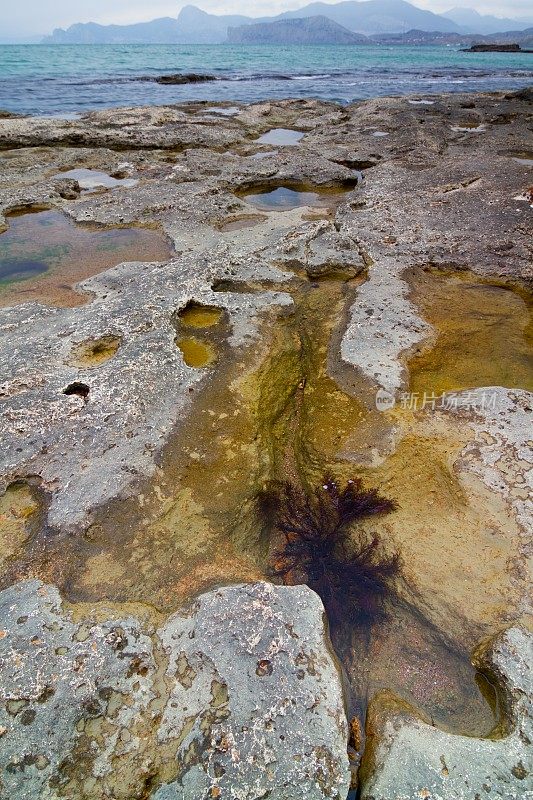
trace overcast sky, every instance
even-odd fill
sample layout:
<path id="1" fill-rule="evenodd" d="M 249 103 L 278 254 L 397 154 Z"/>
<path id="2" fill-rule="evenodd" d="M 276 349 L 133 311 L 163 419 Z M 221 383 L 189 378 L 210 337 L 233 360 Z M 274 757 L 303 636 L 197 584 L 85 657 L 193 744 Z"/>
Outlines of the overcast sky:
<path id="1" fill-rule="evenodd" d="M 2 0 L 2 10 L 0 26 L 0 38 L 50 33 L 54 27 L 67 27 L 73 23 L 93 21 L 105 24 L 115 23 L 124 24 L 148 20 L 164 16 L 176 17 L 180 9 L 188 3 L 169 0 L 75 0 Z M 512 17 L 531 15 L 531 0 L 416 0 L 415 5 L 437 12 L 445 11 L 454 6 L 474 8 L 483 13 Z M 223 0 L 198 0 L 197 5 L 206 11 L 214 13 L 240 13 L 252 16 L 268 15 L 302 7 L 307 4 L 306 0 Z"/>

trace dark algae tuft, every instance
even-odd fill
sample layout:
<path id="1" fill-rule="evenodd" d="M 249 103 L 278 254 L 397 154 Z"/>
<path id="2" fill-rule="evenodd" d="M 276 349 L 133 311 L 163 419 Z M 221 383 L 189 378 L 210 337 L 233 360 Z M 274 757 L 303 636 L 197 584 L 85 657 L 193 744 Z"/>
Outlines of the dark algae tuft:
<path id="1" fill-rule="evenodd" d="M 281 484 L 276 490 L 278 507 L 276 529 L 282 540 L 281 546 L 275 550 L 272 561 L 272 573 L 289 584 L 305 583 L 322 598 L 332 630 L 336 630 L 346 620 L 370 621 L 380 614 L 381 600 L 387 592 L 389 583 L 400 569 L 400 559 L 397 553 L 385 556 L 378 536 L 354 535 L 353 529 L 358 521 L 375 515 L 389 513 L 395 509 L 395 503 L 380 495 L 376 489 L 365 489 L 360 479 L 348 480 L 343 489 L 331 477 L 326 477 L 322 485 L 308 493 L 290 483 Z"/>

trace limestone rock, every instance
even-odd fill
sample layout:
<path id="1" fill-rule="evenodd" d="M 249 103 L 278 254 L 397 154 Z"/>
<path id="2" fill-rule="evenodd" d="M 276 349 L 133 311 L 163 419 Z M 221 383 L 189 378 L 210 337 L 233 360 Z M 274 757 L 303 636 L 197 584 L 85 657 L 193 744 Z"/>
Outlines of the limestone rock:
<path id="1" fill-rule="evenodd" d="M 231 267 L 232 258 L 222 249 L 208 257 L 185 256 L 166 264 L 128 263 L 84 281 L 79 288 L 95 295 L 93 302 L 75 309 L 46 307 L 36 303 L 4 309 L 0 326 L 0 359 L 2 408 L 0 423 L 3 445 L 0 457 L 1 486 L 30 474 L 41 476 L 43 489 L 51 491 L 49 524 L 64 530 L 89 524 L 91 510 L 128 489 L 137 476 L 152 474 L 156 457 L 184 408 L 190 403 L 189 389 L 206 379 L 205 372 L 186 366 L 175 342 L 174 314 L 192 298 L 225 307 L 233 321 L 232 345 L 244 345 L 256 336 L 256 314 L 272 305 L 290 305 L 291 299 L 283 293 L 269 292 L 249 295 L 211 292 L 212 279 Z M 72 366 L 71 355 L 84 342 L 97 341 L 112 335 L 121 343 L 113 357 L 96 368 Z"/>
<path id="2" fill-rule="evenodd" d="M 429 336 L 431 328 L 419 315 L 409 297 L 409 287 L 401 276 L 405 266 L 399 259 L 385 257 L 373 263 L 369 270 L 369 279 L 360 289 L 357 302 L 352 305 L 350 320 L 341 342 L 341 355 L 344 361 L 356 367 L 375 385 L 393 398 L 406 382 L 407 375 L 403 361 L 407 353 L 419 342 Z"/>
<path id="3" fill-rule="evenodd" d="M 151 622 L 114 612 L 114 618 L 99 622 L 85 610 L 83 621 L 63 607 L 57 589 L 32 579 L 0 592 L 0 759 L 2 796 L 26 800 L 64 796 L 79 800 L 139 800 L 146 797 L 187 800 L 224 796 L 238 800 L 257 800 L 268 795 L 275 800 L 305 797 L 315 800 L 346 798 L 349 784 L 346 723 L 339 672 L 329 650 L 321 600 L 307 587 L 277 587 L 264 583 L 230 587 L 202 595 L 191 609 L 174 614 L 156 632 Z"/>
<path id="4" fill-rule="evenodd" d="M 329 221 L 322 221 L 306 223 L 288 232 L 269 254 L 271 259 L 293 269 L 304 269 L 310 279 L 326 276 L 332 274 L 342 274 L 348 277 L 352 277 L 362 272 L 364 268 L 364 263 L 358 251 L 356 242 L 349 236 L 338 232 L 333 223 Z"/>
<path id="5" fill-rule="evenodd" d="M 268 796 L 276 800 L 334 798 L 345 799 L 349 786 L 348 763 L 345 753 L 347 732 L 338 673 L 326 646 L 321 618 L 323 608 L 317 596 L 305 587 L 273 587 L 265 583 L 219 590 L 200 598 L 193 617 L 174 616 L 160 634 L 169 659 L 167 674 L 174 682 L 158 733 L 160 742 L 178 734 L 182 740 L 177 757 L 190 765 L 179 780 L 159 789 L 153 800 L 219 797 L 254 800 Z M 195 718 L 195 722 L 184 731 L 183 720 Z M 201 751 L 197 759 L 189 754 Z"/>
<path id="6" fill-rule="evenodd" d="M 67 772 L 75 748 L 83 742 L 90 748 L 90 728 L 93 723 L 95 769 L 108 769 L 106 747 L 114 748 L 121 729 L 131 726 L 137 713 L 146 712 L 151 689 L 154 666 L 152 642 L 140 629 L 139 621 L 131 618 L 103 623 L 75 623 L 62 608 L 59 593 L 55 587 L 43 585 L 40 581 L 29 580 L 0 592 L 0 729 L 5 731 L 0 740 L 1 796 L 27 800 L 56 796 L 52 789 L 61 785 L 67 779 L 58 773 L 61 766 Z M 108 727 L 108 736 L 101 752 L 96 745 L 96 725 L 104 716 Z M 117 704 L 116 699 L 128 695 L 129 705 Z"/>

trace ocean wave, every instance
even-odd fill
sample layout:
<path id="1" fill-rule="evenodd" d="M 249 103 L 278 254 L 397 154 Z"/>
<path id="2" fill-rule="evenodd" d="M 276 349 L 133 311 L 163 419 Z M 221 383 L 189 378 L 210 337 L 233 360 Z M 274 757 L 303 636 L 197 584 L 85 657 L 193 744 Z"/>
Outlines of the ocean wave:
<path id="1" fill-rule="evenodd" d="M 493 57 L 476 59 L 457 50 L 435 47 L 403 48 L 397 47 L 355 48 L 297 48 L 284 50 L 283 61 L 278 50 L 266 48 L 244 58 L 240 51 L 222 46 L 208 48 L 151 46 L 66 48 L 50 63 L 42 56 L 49 51 L 27 45 L 16 59 L 17 48 L 0 46 L 0 108 L 21 113 L 68 113 L 116 106 L 157 104 L 182 100 L 201 100 L 216 104 L 221 101 L 246 103 L 286 97 L 313 98 L 348 103 L 367 97 L 443 92 L 491 91 L 521 89 L 533 82 L 532 56 Z M 173 74 L 177 76 L 210 74 L 212 81 L 182 83 L 172 80 L 167 87 L 156 82 Z"/>
<path id="2" fill-rule="evenodd" d="M 331 78 L 334 77 L 330 74 L 313 74 L 309 75 L 295 75 L 290 78 L 293 80 L 318 80 Z"/>
<path id="3" fill-rule="evenodd" d="M 257 82 L 283 82 L 298 81 L 302 82 L 325 81 L 347 85 L 353 85 L 352 81 L 362 82 L 367 81 L 375 82 L 381 80 L 392 81 L 396 83 L 404 83 L 408 81 L 448 81 L 453 84 L 459 81 L 507 78 L 516 79 L 533 78 L 533 70 L 521 69 L 501 69 L 487 70 L 467 68 L 433 69 L 393 68 L 387 67 L 375 68 L 358 67 L 352 70 L 326 73 L 322 72 L 313 73 L 291 74 L 284 72 L 257 72 L 249 74 L 235 74 L 200 76 L 202 80 L 193 80 L 194 73 L 178 73 L 170 74 L 101 76 L 83 80 L 78 79 L 66 81 L 69 86 L 89 86 L 138 83 L 154 83 L 174 85 L 210 82 L 246 83 Z M 65 81 L 63 75 L 56 78 L 44 78 L 48 81 Z M 173 81 L 169 79 L 176 76 L 183 77 L 183 81 Z"/>

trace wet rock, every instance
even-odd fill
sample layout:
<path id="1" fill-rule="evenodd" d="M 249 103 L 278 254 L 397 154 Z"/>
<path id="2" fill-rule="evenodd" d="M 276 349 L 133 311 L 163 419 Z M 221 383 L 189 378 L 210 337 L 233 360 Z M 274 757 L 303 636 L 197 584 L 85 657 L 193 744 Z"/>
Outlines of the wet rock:
<path id="1" fill-rule="evenodd" d="M 297 190 L 312 191 L 314 187 L 331 187 L 340 193 L 356 188 L 358 181 L 358 173 L 345 165 L 334 162 L 321 153 L 314 150 L 309 151 L 302 143 L 296 148 L 288 148 L 272 157 L 261 159 L 250 158 L 247 152 L 244 157 L 233 153 L 217 154 L 205 149 L 189 149 L 184 155 L 183 161 L 192 176 L 203 175 L 216 175 L 218 184 L 229 190 L 249 191 L 286 186 Z M 255 146 L 250 155 L 257 153 Z"/>
<path id="2" fill-rule="evenodd" d="M 528 207 L 514 201 L 524 188 L 523 178 L 512 162 L 513 142 L 529 140 L 525 127 L 531 120 L 531 105 L 519 94 L 496 100 L 496 107 L 501 114 L 520 111 L 521 117 L 508 126 L 489 124 L 496 109 L 487 95 L 476 95 L 476 122 L 485 126 L 483 135 L 463 133 L 461 141 L 450 147 L 451 131 L 444 122 L 463 124 L 461 104 L 472 97 L 438 98 L 432 106 L 412 105 L 407 97 L 399 100 L 379 98 L 350 109 L 349 119 L 334 127 L 318 128 L 306 137 L 308 146 L 336 156 L 340 136 L 368 145 L 373 129 L 389 131 L 391 135 L 373 141 L 370 152 L 380 156 L 379 162 L 368 172 L 358 194 L 358 206 L 340 206 L 336 220 L 349 235 L 358 239 L 370 258 L 369 281 L 352 310 L 352 319 L 342 343 L 342 357 L 363 371 L 367 377 L 392 394 L 399 391 L 408 379 L 405 363 L 414 345 L 431 335 L 431 330 L 409 299 L 409 291 L 402 276 L 403 270 L 430 265 L 444 270 L 469 269 L 482 276 L 530 282 L 533 278 L 528 242 L 533 232 Z M 501 243 L 511 239 L 514 245 L 511 251 L 500 252 Z"/>
<path id="3" fill-rule="evenodd" d="M 533 422 L 533 395 L 493 386 L 451 394 L 429 401 L 426 408 L 415 413 L 404 425 L 398 437 L 396 457 L 404 467 L 393 480 L 392 497 L 397 497 L 399 510 L 387 519 L 387 535 L 399 547 L 403 560 L 403 579 L 397 586 L 398 593 L 438 629 L 452 648 L 472 650 L 478 642 L 511 625 L 525 623 L 532 610 L 528 563 L 533 531 L 532 478 L 533 453 L 530 433 Z M 384 468 L 385 479 L 390 481 L 390 473 Z"/>
<path id="4" fill-rule="evenodd" d="M 178 73 L 176 74 L 164 75 L 153 78 L 148 78 L 145 80 L 152 80 L 159 84 L 168 85 L 180 85 L 184 84 L 208 82 L 218 80 L 215 76 L 206 74 L 190 73 Z"/>
<path id="5" fill-rule="evenodd" d="M 381 717 L 377 709 L 370 713 L 371 763 L 364 767 L 371 772 L 362 784 L 361 800 L 418 800 L 422 798 L 438 800 L 476 800 L 481 797 L 492 796 L 513 800 L 530 796 L 531 779 L 532 699 L 531 653 L 533 642 L 531 634 L 520 628 L 511 628 L 475 657 L 476 664 L 496 679 L 503 693 L 506 730 L 502 738 L 486 739 L 450 735 L 399 710 Z"/>
<path id="6" fill-rule="evenodd" d="M 0 490 L 5 490 L 7 580 L 24 570 L 51 570 L 48 553 L 36 568 L 32 549 L 42 545 L 50 526 L 77 534 L 111 500 L 161 487 L 142 480 L 153 475 L 174 428 L 192 408 L 189 400 L 208 383 L 207 374 L 186 366 L 176 346 L 175 314 L 191 300 L 225 309 L 224 353 L 257 342 L 257 353 L 269 345 L 269 322 L 291 299 L 279 291 L 263 291 L 264 284 L 288 282 L 291 268 L 305 270 L 312 279 L 337 271 L 350 275 L 368 270 L 369 280 L 358 290 L 340 348 L 335 334 L 328 354 L 328 366 L 342 358 L 364 377 L 349 382 L 357 392 L 385 388 L 386 400 L 408 385 L 407 358 L 415 346 L 434 334 L 411 297 L 406 270 L 466 270 L 482 277 L 524 283 L 531 278 L 529 204 L 516 200 L 530 183 L 515 156 L 529 151 L 531 112 L 524 94 L 433 97 L 428 105 L 407 98 L 380 98 L 343 108 L 317 101 L 275 101 L 242 107 L 233 118 L 208 119 L 204 105 L 98 111 L 75 120 L 4 119 L 0 121 L 0 209 L 50 206 L 61 209 L 79 222 L 160 226 L 173 239 L 179 256 L 163 264 L 129 263 L 84 282 L 88 304 L 77 309 L 51 309 L 35 303 L 2 311 Z M 327 708 L 337 708 L 337 695 L 321 695 L 325 681 L 314 685 L 307 658 L 289 648 L 323 633 L 314 609 L 312 623 L 302 622 L 300 640 L 282 639 L 286 650 L 301 660 L 295 675 L 282 652 L 261 639 L 242 651 L 243 611 L 247 629 L 261 626 L 279 597 L 272 589 L 241 589 L 238 603 L 224 590 L 217 601 L 203 598 L 192 616 L 177 614 L 160 631 L 161 641 L 136 619 L 116 613 L 127 639 L 126 660 L 148 680 L 135 687 L 105 645 L 110 614 L 84 628 L 51 602 L 46 630 L 37 622 L 41 609 L 28 615 L 9 594 L 5 613 L 28 617 L 59 682 L 69 680 L 57 659 L 67 657 L 62 630 L 91 649 L 79 651 L 90 674 L 110 674 L 110 687 L 88 678 L 83 685 L 62 683 L 58 698 L 78 694 L 88 705 L 79 718 L 65 715 L 50 746 L 56 749 L 40 752 L 41 728 L 25 752 L 18 738 L 15 771 L 55 773 L 63 796 L 192 798 L 241 780 L 245 798 L 290 791 L 281 787 L 278 765 L 288 770 L 300 797 L 303 779 L 309 796 L 345 791 L 342 713 L 326 719 L 335 728 L 315 729 L 315 716 L 306 686 Z M 383 522 L 383 540 L 401 549 L 405 561 L 403 585 L 395 587 L 403 600 L 461 655 L 481 638 L 521 620 L 527 611 L 525 556 L 529 542 L 526 469 L 529 397 L 496 389 L 502 404 L 487 414 L 446 408 L 424 415 L 397 414 L 389 433 L 360 426 L 364 412 L 357 410 L 342 435 L 353 433 L 372 441 L 371 479 L 398 501 L 398 511 Z M 259 216 L 241 195 L 253 188 L 350 188 L 336 207 L 334 219 L 306 224 L 301 209 Z M 124 171 L 140 182 L 132 188 L 75 199 L 75 186 L 50 180 L 61 169 L 89 167 L 123 175 Z M 79 536 L 79 562 L 70 556 L 57 566 L 58 584 L 72 588 L 74 571 L 93 563 L 95 572 L 113 556 L 96 526 L 86 540 Z M 12 689 L 0 729 L 3 744 L 13 723 L 25 730 L 41 720 L 34 695 Z M 249 157 L 261 152 L 258 135 L 274 128 L 289 128 L 306 132 L 299 144 L 263 159 Z M 285 687 L 302 702 L 294 716 L 246 720 Z M 37 526 L 13 513 L 13 486 L 32 480 L 32 504 L 44 506 Z M 150 538 L 140 561 L 131 563 L 157 578 L 140 578 L 134 597 L 153 602 L 151 588 L 160 578 Z M 117 731 L 116 702 L 121 709 L 121 687 L 139 713 Z M 314 603 L 305 590 L 291 590 L 291 619 Z M 282 414 L 280 398 L 274 395 L 294 390 L 285 374 L 266 396 Z M 336 417 L 312 439 L 320 459 L 325 454 L 324 435 L 337 432 Z M 135 661 L 135 637 L 149 636 L 146 661 Z M 117 596 L 126 596 L 129 577 L 117 571 Z M 245 742 L 241 728 L 257 724 L 260 738 Z M 232 230 L 227 225 L 255 215 L 253 228 Z M 30 686 L 37 666 L 24 663 L 23 683 Z M 329 383 L 324 417 L 339 396 Z M 156 517 L 169 499 L 140 508 Z M 179 720 L 179 701 L 192 712 L 192 720 Z M 99 713 L 92 688 L 111 708 Z M 50 728 L 62 719 L 61 705 L 46 723 Z M 357 169 L 368 169 L 364 183 L 354 186 Z M 207 630 L 207 618 L 218 618 L 221 630 Z M 237 750 L 260 760 L 232 759 Z M 287 749 L 288 722 L 296 751 Z M 453 740 L 471 749 L 479 740 Z M 524 776 L 525 761 L 510 769 Z M 237 677 L 229 656 L 242 667 Z"/>
<path id="7" fill-rule="evenodd" d="M 512 200 L 524 188 L 523 167 L 508 154 L 525 151 L 530 110 L 520 94 L 511 96 L 476 95 L 476 117 L 488 130 L 474 142 L 455 139 L 450 125 L 461 123 L 471 96 L 436 97 L 432 105 L 414 105 L 404 98 L 380 98 L 346 108 L 317 101 L 275 101 L 243 107 L 234 118 L 209 121 L 200 112 L 206 104 L 98 111 L 74 120 L 44 119 L 7 119 L 0 121 L 0 146 L 15 148 L 1 157 L 9 176 L 0 189 L 2 209 L 56 205 L 81 223 L 161 225 L 187 260 L 162 267 L 122 268 L 126 288 L 103 299 L 105 281 L 85 284 L 97 297 L 90 308 L 75 311 L 13 310 L 6 317 L 5 379 L 10 386 L 2 424 L 10 429 L 2 485 L 30 470 L 55 489 L 51 512 L 55 524 L 84 517 L 86 509 L 125 490 L 137 476 L 149 474 L 156 454 L 183 409 L 181 388 L 187 391 L 189 378 L 181 376 L 167 317 L 189 295 L 177 292 L 176 279 L 191 290 L 209 291 L 209 278 L 284 280 L 277 265 L 301 265 L 313 278 L 339 268 L 352 274 L 368 268 L 369 280 L 359 291 L 340 348 L 342 359 L 358 369 L 374 386 L 397 393 L 408 379 L 405 363 L 412 348 L 433 333 L 410 299 L 403 269 L 429 264 L 454 269 L 469 266 L 480 273 L 525 279 L 530 271 L 528 205 Z M 334 222 L 301 228 L 300 212 L 273 213 L 250 230 L 223 232 L 224 224 L 251 213 L 244 200 L 234 194 L 253 186 L 315 183 L 320 187 L 345 186 L 356 179 L 354 168 L 374 164 L 365 182 L 343 197 Z M 62 364 L 57 370 L 49 350 L 45 376 L 28 352 L 26 367 L 10 344 L 16 322 L 26 353 L 29 336 L 43 337 L 49 324 L 62 359 L 82 340 L 110 335 L 122 336 L 123 346 L 107 368 L 104 364 L 91 381 Z M 76 186 L 48 179 L 57 169 L 84 165 L 116 171 L 123 162 L 140 180 L 134 189 L 115 188 L 103 194 L 68 201 Z M 300 145 L 261 161 L 246 157 L 258 150 L 253 137 L 276 126 L 307 131 Z M 60 435 L 58 395 L 74 380 L 91 385 L 87 404 L 81 409 L 72 407 Z M 81 476 L 73 517 L 54 516 L 57 499 L 72 475 Z M 156 385 L 145 370 L 153 346 L 157 353 L 160 407 L 147 433 Z M 168 291 L 162 328 L 153 311 L 139 310 L 146 287 L 156 309 L 161 295 Z M 94 466 L 105 462 L 113 473 L 104 492 L 92 478 Z M 82 413 L 79 455 L 62 456 Z M 510 127 L 487 123 L 495 112 L 516 115 Z M 116 419 L 117 429 L 127 420 L 135 423 L 124 427 L 131 438 L 121 442 L 109 431 Z M 391 135 L 378 140 L 371 134 L 384 129 Z M 48 453 L 50 429 L 58 424 Z M 502 252 L 502 242 L 514 243 Z M 88 489 L 86 501 L 77 502 Z"/>
<path id="8" fill-rule="evenodd" d="M 49 208 L 59 204 L 65 199 L 76 199 L 80 193 L 79 186 L 76 181 L 69 179 L 62 179 L 57 181 L 43 182 L 39 187 L 17 187 L 14 192 L 11 188 L 7 190 L 0 189 L 0 233 L 8 228 L 5 214 L 13 211 L 38 210 Z"/>
<path id="9" fill-rule="evenodd" d="M 26 800 L 60 795 L 90 800 L 112 796 L 120 800 L 143 797 L 164 798 L 239 797 L 252 799 L 267 796 L 281 800 L 299 797 L 344 799 L 348 789 L 347 733 L 339 674 L 328 649 L 321 600 L 306 587 L 274 587 L 264 583 L 226 588 L 201 596 L 192 608 L 172 616 L 154 634 L 153 627 L 129 615 L 98 622 L 86 617 L 81 621 L 61 605 L 58 589 L 28 580 L 0 593 L 2 628 L 0 639 L 0 718 L 2 786 L 10 796 Z"/>
<path id="10" fill-rule="evenodd" d="M 443 410 L 443 415 L 455 417 L 475 432 L 474 438 L 463 448 L 454 464 L 454 469 L 466 485 L 469 476 L 474 475 L 491 491 L 501 496 L 518 523 L 525 543 L 529 541 L 533 528 L 533 503 L 531 497 L 533 486 L 533 449 L 529 434 L 533 420 L 533 396 L 530 392 L 509 390 L 501 387 L 484 387 L 479 389 L 458 393 L 448 409 Z"/>
<path id="11" fill-rule="evenodd" d="M 311 99 L 301 99 L 299 100 L 272 100 L 251 104 L 242 109 L 238 117 L 241 122 L 261 133 L 276 127 L 312 129 L 320 122 L 325 123 L 329 122 L 334 124 L 344 117 L 345 111 L 335 103 Z"/>
<path id="12" fill-rule="evenodd" d="M 405 268 L 404 263 L 395 258 L 385 257 L 374 260 L 367 253 L 367 260 L 371 261 L 368 280 L 359 290 L 357 302 L 352 306 L 350 320 L 341 342 L 341 354 L 344 361 L 358 368 L 374 384 L 393 398 L 401 388 L 406 385 L 407 375 L 403 360 L 415 345 L 430 335 L 431 327 L 421 319 L 409 298 L 409 287 L 401 276 Z"/>

